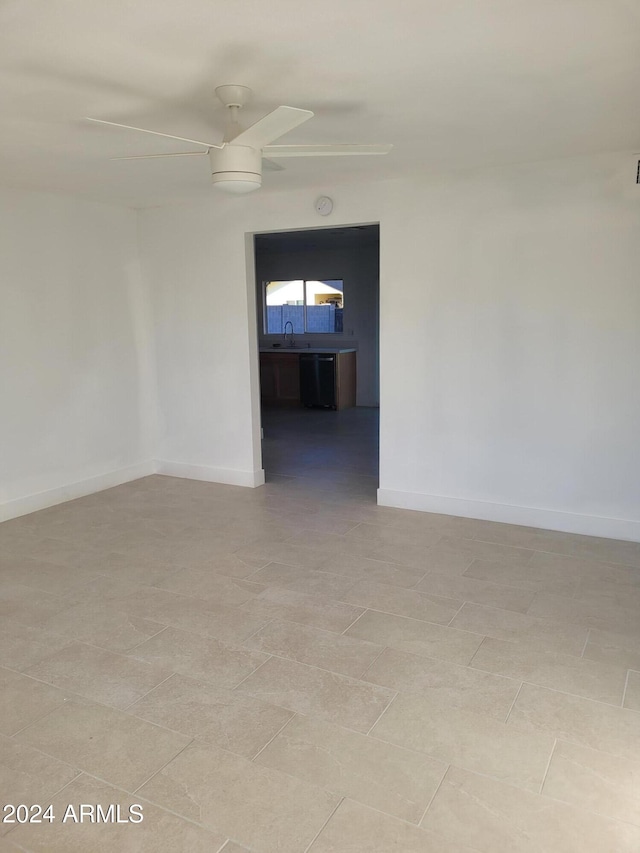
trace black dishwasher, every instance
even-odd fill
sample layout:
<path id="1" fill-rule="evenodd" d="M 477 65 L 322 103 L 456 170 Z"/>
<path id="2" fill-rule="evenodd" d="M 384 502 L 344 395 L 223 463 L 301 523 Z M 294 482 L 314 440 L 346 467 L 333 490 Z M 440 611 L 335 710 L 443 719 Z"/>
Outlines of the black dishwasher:
<path id="1" fill-rule="evenodd" d="M 315 406 L 336 408 L 336 378 L 335 374 L 336 354 L 309 353 L 300 355 L 300 394 L 302 405 L 309 407 Z"/>

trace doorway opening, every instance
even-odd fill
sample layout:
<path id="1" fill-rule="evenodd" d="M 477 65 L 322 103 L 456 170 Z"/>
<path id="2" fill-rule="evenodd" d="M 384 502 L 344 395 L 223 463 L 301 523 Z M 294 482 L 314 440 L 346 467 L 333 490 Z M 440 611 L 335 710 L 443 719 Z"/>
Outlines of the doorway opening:
<path id="1" fill-rule="evenodd" d="M 375 503 L 378 480 L 379 434 L 379 224 L 367 224 L 342 227 L 254 234 L 256 320 L 260 370 L 260 407 L 262 431 L 262 464 L 267 481 L 288 483 L 360 498 L 369 497 Z"/>

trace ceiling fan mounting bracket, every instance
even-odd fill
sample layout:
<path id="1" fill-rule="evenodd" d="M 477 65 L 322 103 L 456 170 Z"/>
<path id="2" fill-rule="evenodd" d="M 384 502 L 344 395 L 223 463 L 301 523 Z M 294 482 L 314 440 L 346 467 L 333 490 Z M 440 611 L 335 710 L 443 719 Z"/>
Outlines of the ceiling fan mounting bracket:
<path id="1" fill-rule="evenodd" d="M 229 84 L 216 87 L 215 92 L 218 98 L 224 106 L 231 107 L 242 108 L 250 99 L 253 91 L 248 87 L 236 84 Z"/>

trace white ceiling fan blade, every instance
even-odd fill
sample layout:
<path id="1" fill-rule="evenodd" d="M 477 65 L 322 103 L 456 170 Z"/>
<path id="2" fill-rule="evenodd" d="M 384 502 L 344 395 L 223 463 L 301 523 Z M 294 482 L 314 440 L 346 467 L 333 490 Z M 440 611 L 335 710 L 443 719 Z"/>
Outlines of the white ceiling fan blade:
<path id="1" fill-rule="evenodd" d="M 286 106 L 281 105 L 232 139 L 233 145 L 242 145 L 257 149 L 261 149 L 304 122 L 313 117 L 314 113 L 310 111 Z"/>
<path id="2" fill-rule="evenodd" d="M 393 147 L 392 145 L 342 144 L 311 144 L 307 145 L 271 145 L 263 147 L 263 154 L 269 158 L 323 156 L 362 155 L 380 155 L 387 154 Z"/>
<path id="3" fill-rule="evenodd" d="M 99 119 L 88 117 L 84 117 L 88 121 L 103 124 L 150 134 L 185 142 L 191 143 L 209 148 L 223 148 L 225 144 L 216 144 L 177 136 L 136 127 Z"/>
<path id="4" fill-rule="evenodd" d="M 145 159 L 160 158 L 173 157 L 196 156 L 206 156 L 208 152 L 204 151 L 193 152 L 183 152 L 167 153 L 144 155 L 137 155 L 108 158 L 113 161 L 120 160 L 132 160 Z"/>
<path id="5" fill-rule="evenodd" d="M 264 170 L 267 171 L 279 171 L 285 169 L 280 164 L 268 159 L 263 157 L 262 161 Z"/>

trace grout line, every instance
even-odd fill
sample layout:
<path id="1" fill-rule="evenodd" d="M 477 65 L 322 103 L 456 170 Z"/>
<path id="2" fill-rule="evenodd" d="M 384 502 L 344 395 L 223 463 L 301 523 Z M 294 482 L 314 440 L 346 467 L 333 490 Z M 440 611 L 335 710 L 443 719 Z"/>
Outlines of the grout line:
<path id="1" fill-rule="evenodd" d="M 191 746 L 197 738 L 191 738 L 183 748 L 181 749 L 160 767 L 156 770 L 143 782 L 134 789 L 130 793 L 135 794 L 143 787 L 179 756 L 190 746 Z"/>
<path id="2" fill-rule="evenodd" d="M 485 672 L 489 673 L 490 671 L 488 670 L 484 670 L 476 666 L 473 666 L 473 661 L 480 651 L 485 642 L 489 637 L 485 635 L 469 661 L 466 666 L 477 671 Z M 490 673 L 495 675 L 497 673 Z"/>
<path id="3" fill-rule="evenodd" d="M 351 629 L 364 615 L 368 612 L 369 608 L 364 608 L 362 613 L 359 614 L 353 621 L 353 622 L 348 625 L 338 636 L 345 635 L 347 631 Z M 359 638 L 354 638 L 357 639 Z"/>
<path id="4" fill-rule="evenodd" d="M 204 830 L 209 834 L 215 831 L 203 823 L 200 823 L 166 806 L 146 797 L 141 797 L 145 802 L 163 812 L 170 814 L 186 823 Z M 130 797 L 133 797 L 139 788 L 134 791 L 130 791 L 88 771 L 83 770 L 80 775 L 84 775 Z M 226 844 L 229 838 L 223 843 Z M 148 781 L 142 784 L 147 784 Z"/>
<path id="5" fill-rule="evenodd" d="M 440 781 L 436 789 L 431 797 L 428 802 L 417 825 L 420 828 L 422 828 L 422 824 L 427 814 L 427 813 L 440 789 L 443 784 L 446 777 L 452 765 L 448 764 L 446 768 Z"/>
<path id="6" fill-rule="evenodd" d="M 335 807 L 331 812 L 319 830 L 307 846 L 302 853 L 308 853 L 308 852 L 323 831 L 342 803 L 345 798 L 341 797 L 339 801 Z"/>
<path id="7" fill-rule="evenodd" d="M 624 708 L 624 703 L 625 703 L 629 677 L 631 670 L 627 669 L 626 677 L 625 679 L 625 683 L 622 696 L 621 705 L 620 707 Z"/>
<path id="8" fill-rule="evenodd" d="M 151 639 L 157 637 L 170 626 L 166 625 L 162 625 L 159 630 L 154 634 L 147 637 L 136 644 L 122 653 L 126 656 L 132 655 L 133 652 L 146 642 Z M 155 624 L 161 625 L 161 623 L 157 623 Z M 154 621 L 152 620 L 145 620 L 148 621 Z M 99 648 L 104 648 L 102 647 L 96 647 Z"/>
<path id="9" fill-rule="evenodd" d="M 272 737 L 261 747 L 255 755 L 250 758 L 253 763 L 265 749 L 280 735 L 293 719 L 297 716 L 297 712 L 292 712 L 291 715 Z M 286 710 L 291 710 L 289 709 L 283 709 Z"/>
<path id="10" fill-rule="evenodd" d="M 363 681 L 367 681 L 367 683 L 374 684 L 374 682 L 368 682 L 365 676 L 371 668 L 378 660 L 383 653 L 389 648 L 385 645 L 381 650 L 375 657 L 366 667 L 361 675 L 359 676 L 358 680 Z"/>
<path id="11" fill-rule="evenodd" d="M 395 701 L 399 695 L 399 691 L 395 691 L 395 695 L 390 699 L 388 703 L 382 711 L 369 729 L 367 730 L 366 735 L 367 736 L 371 733 L 374 728 L 380 721 L 384 715 Z"/>
<path id="12" fill-rule="evenodd" d="M 135 705 L 159 687 L 179 673 L 172 671 L 168 676 L 145 693 L 137 698 L 132 702 L 124 708 L 116 709 L 126 713 Z"/>
<path id="13" fill-rule="evenodd" d="M 508 711 L 504 721 L 505 726 L 508 722 L 509 718 L 519 696 L 521 691 L 524 684 L 524 681 L 521 683 Z"/>
<path id="14" fill-rule="evenodd" d="M 591 630 L 593 629 L 587 628 L 587 632 L 584 644 L 581 652 L 580 657 L 584 659 L 584 654 L 586 650 L 590 638 Z"/>
<path id="15" fill-rule="evenodd" d="M 473 603 L 471 602 L 463 601 L 462 603 L 455 613 L 446 625 L 446 627 L 452 627 L 452 623 L 454 620 L 460 613 L 462 609 L 466 603 Z"/>
<path id="16" fill-rule="evenodd" d="M 269 619 L 265 624 L 251 633 L 245 638 L 241 641 L 241 645 L 236 648 L 243 649 L 248 642 L 267 627 L 273 623 L 277 619 Z"/>
<path id="17" fill-rule="evenodd" d="M 249 678 L 256 673 L 270 660 L 275 656 L 269 653 L 264 653 L 269 655 L 266 660 L 261 663 L 251 672 L 233 687 L 228 689 L 235 691 Z"/>
<path id="18" fill-rule="evenodd" d="M 550 767 L 553 756 L 557 746 L 558 740 L 557 738 L 554 738 L 554 742 L 545 771 L 543 778 L 541 782 L 540 788 L 538 793 L 541 795 L 543 790 Z"/>
<path id="19" fill-rule="evenodd" d="M 64 785 L 48 796 L 48 800 L 50 804 L 52 799 L 60 794 L 66 787 L 74 782 L 82 775 L 84 771 L 71 765 L 74 770 L 78 770 L 77 774 L 74 778 Z M 46 755 L 48 753 L 42 753 Z"/>
<path id="20" fill-rule="evenodd" d="M 523 681 L 523 685 L 531 686 L 538 689 L 549 691 L 581 700 L 587 702 L 605 706 L 619 710 L 623 710 L 635 714 L 640 713 L 632 709 L 626 708 L 622 708 L 621 705 L 613 702 L 608 702 L 600 699 L 596 699 L 576 693 L 572 693 L 566 690 L 562 690 L 556 687 L 551 687 L 533 682 L 526 681 Z"/>

